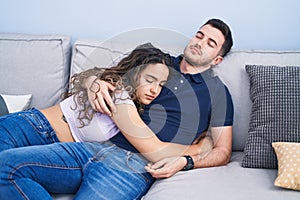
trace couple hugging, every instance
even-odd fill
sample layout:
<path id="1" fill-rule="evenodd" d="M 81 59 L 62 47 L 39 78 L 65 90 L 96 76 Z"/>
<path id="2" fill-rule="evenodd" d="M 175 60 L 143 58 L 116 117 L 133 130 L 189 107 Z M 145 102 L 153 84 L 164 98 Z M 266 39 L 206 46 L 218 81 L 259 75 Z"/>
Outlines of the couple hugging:
<path id="1" fill-rule="evenodd" d="M 180 56 L 174 58 L 149 44 L 138 46 L 115 66 L 108 69 L 94 68 L 73 76 L 68 97 L 58 104 L 42 110 L 32 109 L 0 117 L 0 199 L 52 199 L 50 194 L 75 194 L 75 199 L 140 199 L 148 190 L 156 178 L 168 178 L 181 170 L 224 165 L 228 163 L 231 156 L 233 112 L 232 100 L 228 89 L 212 72 L 211 67 L 221 62 L 232 47 L 232 38 L 230 28 L 220 19 L 209 19 L 191 39 Z M 204 150 L 212 140 L 209 150 Z"/>

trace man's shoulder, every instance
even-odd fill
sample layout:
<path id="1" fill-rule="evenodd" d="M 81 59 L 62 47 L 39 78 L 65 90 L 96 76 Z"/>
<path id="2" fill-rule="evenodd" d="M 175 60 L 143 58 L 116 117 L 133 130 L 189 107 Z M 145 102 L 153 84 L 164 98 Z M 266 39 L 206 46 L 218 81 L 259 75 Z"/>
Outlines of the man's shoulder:
<path id="1" fill-rule="evenodd" d="M 225 85 L 221 79 L 220 79 L 218 75 L 217 76 L 211 68 L 202 73 L 201 74 L 206 83 L 209 82 L 213 83 L 212 84 L 220 86 Z"/>
<path id="2" fill-rule="evenodd" d="M 214 89 L 216 92 L 217 93 L 223 91 L 225 91 L 227 95 L 228 93 L 230 96 L 230 92 L 228 88 L 224 82 L 215 74 L 214 75 L 213 70 L 209 69 L 211 70 L 210 77 L 206 82 L 206 84 L 209 86 L 207 87 L 214 88 Z"/>

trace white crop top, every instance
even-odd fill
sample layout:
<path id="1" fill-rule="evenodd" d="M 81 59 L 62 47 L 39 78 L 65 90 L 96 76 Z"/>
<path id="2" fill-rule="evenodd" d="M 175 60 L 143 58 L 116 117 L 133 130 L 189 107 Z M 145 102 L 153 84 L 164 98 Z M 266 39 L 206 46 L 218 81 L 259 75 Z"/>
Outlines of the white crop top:
<path id="1" fill-rule="evenodd" d="M 77 118 L 79 113 L 78 109 L 74 110 L 75 104 L 73 96 L 71 96 L 61 102 L 60 105 L 62 111 L 70 128 L 73 137 L 76 142 L 90 142 L 95 141 L 99 142 L 101 141 L 105 141 L 116 135 L 119 131 L 119 130 L 113 121 L 110 116 L 102 113 L 96 112 L 93 117 L 89 124 L 82 127 L 81 126 L 80 122 Z M 115 104 L 127 104 L 135 106 L 133 101 L 131 100 L 127 91 L 123 91 L 115 94 L 116 97 Z"/>

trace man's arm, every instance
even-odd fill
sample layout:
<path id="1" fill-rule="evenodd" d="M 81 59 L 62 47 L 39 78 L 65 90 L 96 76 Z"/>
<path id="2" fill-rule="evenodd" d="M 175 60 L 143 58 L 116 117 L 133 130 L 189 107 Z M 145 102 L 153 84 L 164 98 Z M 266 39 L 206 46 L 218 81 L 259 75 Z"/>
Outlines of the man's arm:
<path id="1" fill-rule="evenodd" d="M 114 91 L 115 87 L 109 83 L 106 82 L 101 80 L 96 76 L 92 75 L 92 76 L 87 77 L 84 81 L 83 85 L 87 90 L 89 101 L 93 109 L 97 111 L 108 115 L 111 116 L 113 112 L 116 112 L 116 108 L 109 93 L 110 91 Z"/>
<path id="2" fill-rule="evenodd" d="M 211 152 L 210 152 L 205 156 L 204 157 L 200 155 L 192 156 L 192 157 L 194 161 L 194 168 L 212 167 L 226 165 L 230 160 L 232 149 L 232 126 L 226 126 L 224 127 L 215 127 L 210 129 L 212 138 L 214 142 L 214 146 Z"/>
<path id="3" fill-rule="evenodd" d="M 206 155 L 196 155 L 192 156 L 194 163 L 194 168 L 198 168 L 211 167 L 226 165 L 230 160 L 232 148 L 232 126 L 226 126 L 224 127 L 210 128 L 212 138 L 213 138 L 214 142 L 214 146 L 212 150 Z M 179 171 L 183 169 L 183 168 L 187 163 L 186 158 L 182 157 L 170 157 L 162 160 L 153 164 L 150 164 L 144 168 L 155 178 L 167 178 L 172 176 Z"/>

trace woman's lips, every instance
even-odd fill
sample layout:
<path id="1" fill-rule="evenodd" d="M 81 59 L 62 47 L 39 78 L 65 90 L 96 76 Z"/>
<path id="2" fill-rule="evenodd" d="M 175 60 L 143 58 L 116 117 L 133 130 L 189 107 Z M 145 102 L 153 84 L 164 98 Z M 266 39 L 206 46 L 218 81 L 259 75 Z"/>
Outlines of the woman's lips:
<path id="1" fill-rule="evenodd" d="M 146 99 L 151 100 L 153 100 L 155 97 L 156 96 L 150 95 L 145 94 Z"/>

